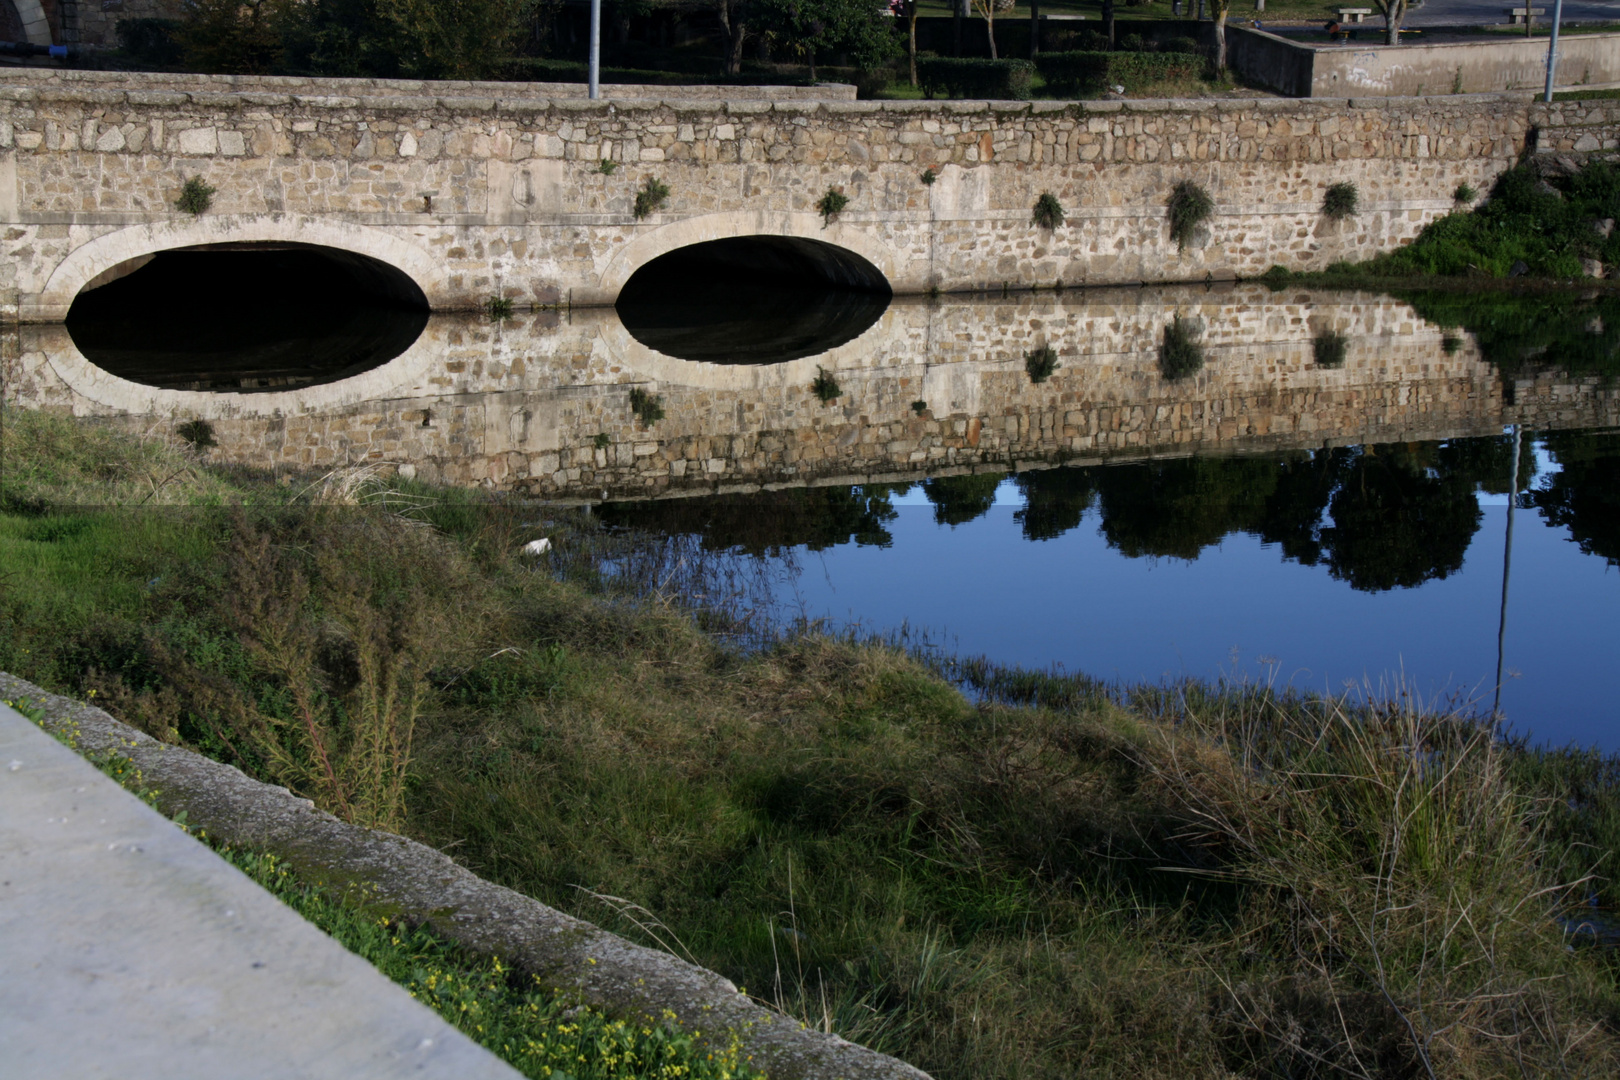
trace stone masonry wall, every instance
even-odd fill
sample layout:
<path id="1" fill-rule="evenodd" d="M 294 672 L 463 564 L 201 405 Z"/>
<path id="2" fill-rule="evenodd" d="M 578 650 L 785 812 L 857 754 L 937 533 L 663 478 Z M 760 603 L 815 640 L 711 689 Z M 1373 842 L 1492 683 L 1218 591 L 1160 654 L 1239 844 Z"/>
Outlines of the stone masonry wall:
<path id="1" fill-rule="evenodd" d="M 1251 276 L 1277 262 L 1300 270 L 1367 256 L 1407 241 L 1432 218 L 1449 211 L 1459 182 L 1483 188 L 1529 147 L 1614 148 L 1620 131 L 1620 101 L 1533 103 L 1525 95 L 1357 101 L 971 102 L 585 100 L 477 95 L 477 83 L 451 93 L 302 94 L 237 79 L 221 90 L 147 88 L 141 77 L 39 84 L 8 72 L 0 79 L 0 315 L 59 320 L 84 281 L 120 262 L 166 247 L 223 242 L 297 240 L 360 250 L 405 269 L 438 309 L 472 308 L 493 292 L 527 303 L 607 303 L 640 264 L 679 246 L 716 237 L 768 233 L 820 239 L 866 256 L 900 292 Z M 1203 183 L 1218 204 L 1214 218 L 1184 251 L 1168 235 L 1164 201 L 1181 179 Z M 1319 212 L 1326 187 L 1347 179 L 1360 186 L 1362 212 L 1336 223 Z M 218 189 L 209 212 L 195 219 L 172 208 L 182 182 L 196 174 Z M 1058 196 L 1068 220 L 1050 233 L 1030 224 L 1030 207 L 1042 191 Z M 637 190 L 654 177 L 672 192 L 659 211 L 638 222 L 631 211 Z M 829 224 L 813 208 L 830 187 L 848 195 L 848 208 Z"/>

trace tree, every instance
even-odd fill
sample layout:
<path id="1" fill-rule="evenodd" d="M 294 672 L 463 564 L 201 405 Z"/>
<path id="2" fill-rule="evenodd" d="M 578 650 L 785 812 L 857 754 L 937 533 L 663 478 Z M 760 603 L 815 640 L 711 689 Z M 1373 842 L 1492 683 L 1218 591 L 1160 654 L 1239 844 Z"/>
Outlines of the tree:
<path id="1" fill-rule="evenodd" d="M 973 0 L 973 4 L 986 22 L 990 59 L 998 59 L 997 48 L 994 31 L 994 13 L 999 4 L 999 0 Z"/>
<path id="2" fill-rule="evenodd" d="M 526 28 L 525 16 L 533 0 L 375 0 L 378 16 L 398 35 L 400 72 L 409 77 L 471 79 L 487 77 L 512 56 Z"/>
<path id="3" fill-rule="evenodd" d="M 936 524 L 954 526 L 972 521 L 988 512 L 994 504 L 996 491 L 1004 477 L 1005 473 L 979 473 L 927 479 L 923 483 L 924 495 L 933 504 Z"/>
<path id="4" fill-rule="evenodd" d="M 910 85 L 914 87 L 919 85 L 917 69 L 917 34 L 918 0 L 904 0 L 903 9 L 907 24 L 907 48 Z"/>
<path id="5" fill-rule="evenodd" d="M 187 69 L 209 73 L 234 74 L 266 74 L 278 69 L 282 52 L 282 25 L 295 12 L 291 0 L 187 0 L 177 37 Z"/>
<path id="6" fill-rule="evenodd" d="M 1375 8 L 1386 19 L 1386 43 L 1390 45 L 1399 45 L 1399 31 L 1408 7 L 1408 0 L 1374 0 Z"/>
<path id="7" fill-rule="evenodd" d="M 1613 432 L 1560 432 L 1547 434 L 1545 443 L 1562 468 L 1549 477 L 1543 487 L 1529 493 L 1529 500 L 1551 525 L 1565 527 L 1584 553 L 1605 559 L 1612 565 L 1620 566 L 1620 435 Z"/>
<path id="8" fill-rule="evenodd" d="M 1216 48 L 1215 67 L 1218 72 L 1224 72 L 1227 68 L 1226 22 L 1230 11 L 1231 0 L 1211 0 L 1216 38 Z"/>
<path id="9" fill-rule="evenodd" d="M 810 68 L 810 78 L 815 79 L 816 56 L 824 52 L 846 52 L 860 69 L 870 70 L 879 66 L 892 55 L 896 47 L 890 24 L 878 0 L 747 0 L 749 24 L 767 34 L 773 46 L 804 58 Z"/>

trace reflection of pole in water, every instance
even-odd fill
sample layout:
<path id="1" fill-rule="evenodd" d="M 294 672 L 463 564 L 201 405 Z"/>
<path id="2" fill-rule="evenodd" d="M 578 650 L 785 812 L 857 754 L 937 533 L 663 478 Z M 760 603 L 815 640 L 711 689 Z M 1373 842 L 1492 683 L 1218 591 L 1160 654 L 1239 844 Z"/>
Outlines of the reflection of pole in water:
<path id="1" fill-rule="evenodd" d="M 1507 512 L 1501 603 L 1499 619 L 1495 697 L 1493 705 L 1493 718 L 1500 718 L 1500 704 L 1503 681 L 1504 644 L 1513 533 L 1514 514 L 1517 500 L 1517 483 L 1520 455 L 1520 428 L 1516 423 L 1512 428 L 1512 448 L 1510 472 L 1510 495 Z"/>

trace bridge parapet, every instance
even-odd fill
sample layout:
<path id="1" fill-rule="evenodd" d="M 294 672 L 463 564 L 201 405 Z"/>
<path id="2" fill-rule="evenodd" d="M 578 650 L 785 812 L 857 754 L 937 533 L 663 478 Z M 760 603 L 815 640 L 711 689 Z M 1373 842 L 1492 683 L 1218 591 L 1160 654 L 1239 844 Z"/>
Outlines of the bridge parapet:
<path id="1" fill-rule="evenodd" d="M 277 240 L 326 244 L 382 258 L 413 276 L 436 309 L 472 308 L 494 293 L 524 304 L 609 303 L 639 265 L 675 247 L 705 239 L 762 234 L 820 239 L 862 254 L 899 293 L 1218 278 L 1259 274 L 1275 263 L 1302 270 L 1369 256 L 1408 241 L 1430 220 L 1451 210 L 1459 183 L 1485 188 L 1531 144 L 1593 150 L 1616 144 L 1620 102 L 1533 103 L 1526 94 L 1429 99 L 1061 102 L 586 99 L 537 96 L 537 84 L 432 84 L 124 75 L 42 79 L 6 73 L 0 91 L 0 313 L 35 320 L 60 319 L 83 284 L 123 262 L 168 247 Z M 1212 192 L 1217 211 L 1184 247 L 1170 237 L 1164 208 L 1172 187 L 1192 179 Z M 1320 212 L 1326 187 L 1349 179 L 1361 189 L 1361 211 L 1340 221 Z M 194 175 L 217 190 L 208 212 L 195 217 L 174 208 L 181 184 Z M 1031 204 L 1045 191 L 1059 198 L 1067 221 L 1051 231 L 1031 223 Z M 649 178 L 670 188 L 664 205 L 638 219 L 635 195 Z M 848 197 L 846 209 L 827 222 L 814 206 L 830 188 Z"/>

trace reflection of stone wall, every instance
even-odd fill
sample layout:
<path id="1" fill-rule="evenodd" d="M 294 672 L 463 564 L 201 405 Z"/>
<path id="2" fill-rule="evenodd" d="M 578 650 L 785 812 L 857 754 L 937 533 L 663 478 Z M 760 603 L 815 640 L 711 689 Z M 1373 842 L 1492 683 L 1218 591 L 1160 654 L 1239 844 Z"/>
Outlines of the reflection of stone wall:
<path id="1" fill-rule="evenodd" d="M 343 383 L 285 394 L 243 395 L 156 391 L 113 380 L 84 363 L 61 328 L 27 326 L 6 387 L 9 402 L 117 417 L 135 429 L 164 429 L 197 416 L 212 419 L 223 459 L 270 467 L 321 468 L 375 459 L 407 465 L 426 478 L 580 499 L 920 475 L 929 472 L 1212 452 L 1226 453 L 1496 433 L 1509 421 L 1547 428 L 1620 424 L 1620 390 L 1548 376 L 1520 382 L 1507 406 L 1499 377 L 1470 344 L 1447 356 L 1440 332 L 1399 301 L 1364 295 L 1323 297 L 1243 286 L 1224 289 L 1095 291 L 972 304 L 897 304 L 865 336 L 825 356 L 768 367 L 730 367 L 674 361 L 638 346 L 608 310 L 507 322 L 435 318 L 414 349 L 384 368 Z M 1158 373 L 1156 356 L 1164 325 L 1176 314 L 1202 323 L 1207 366 L 1194 377 L 1172 384 Z M 1312 336 L 1329 328 L 1350 336 L 1350 354 L 1343 369 L 1323 370 L 1312 361 Z M 1032 386 L 1023 370 L 1023 354 L 1040 343 L 1057 349 L 1062 366 L 1049 382 Z M 667 417 L 649 431 L 637 424 L 627 405 L 631 385 L 661 395 Z M 818 364 L 833 372 L 845 394 L 824 406 L 808 391 Z"/>
<path id="2" fill-rule="evenodd" d="M 85 45 L 113 48 L 118 45 L 116 26 L 120 20 L 131 18 L 179 18 L 184 10 L 180 0 L 80 0 L 77 6 L 80 31 L 80 42 Z"/>
<path id="3" fill-rule="evenodd" d="M 830 240 L 870 258 L 901 292 L 1258 275 L 1274 262 L 1305 269 L 1397 247 L 1451 205 L 1459 182 L 1484 188 L 1525 149 L 1533 128 L 1551 142 L 1612 141 L 1620 124 L 1620 102 L 1531 103 L 1526 96 L 1384 101 L 1371 108 L 1340 101 L 958 102 L 566 100 L 503 84 L 406 85 L 402 91 L 328 81 L 0 71 L 0 309 L 47 321 L 60 318 L 84 281 L 121 261 L 161 247 L 244 240 L 309 240 L 378 255 L 416 276 L 436 308 L 475 307 L 492 291 L 529 303 L 609 301 L 636 267 L 673 246 L 723 236 L 773 232 Z M 1168 237 L 1164 201 L 1179 180 L 1196 179 L 1213 193 L 1218 212 L 1184 251 Z M 218 189 L 212 210 L 196 221 L 172 208 L 181 183 L 194 174 Z M 1346 179 L 1360 185 L 1362 212 L 1339 223 L 1320 214 L 1325 188 Z M 637 187 L 655 175 L 672 189 L 664 208 L 639 223 L 631 213 Z M 1030 208 L 1040 192 L 1056 194 L 1069 216 L 1051 233 L 1030 224 Z M 832 186 L 851 200 L 828 228 L 813 205 Z M 624 166 L 604 176 L 603 158 Z"/>

